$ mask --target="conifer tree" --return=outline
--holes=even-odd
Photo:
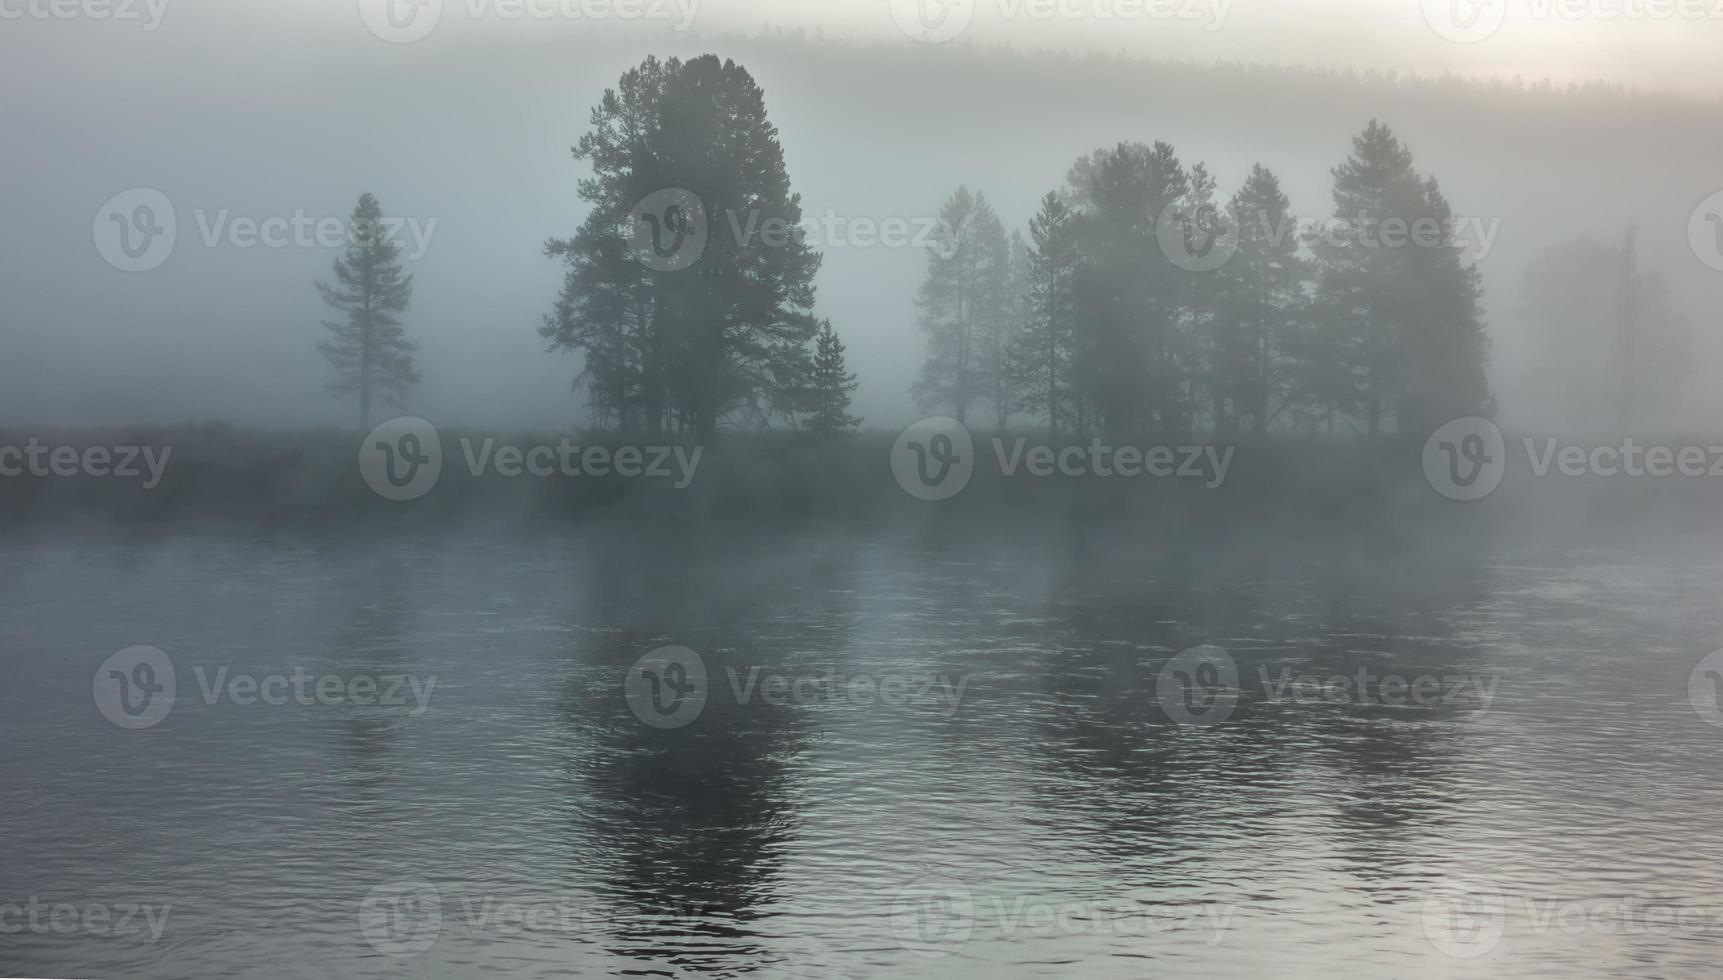
[[[988,397],[989,385],[988,335],[998,311],[1004,263],[1008,256],[1000,223],[983,195],[961,186],[941,209],[940,242],[929,254],[926,279],[917,296],[921,325],[928,338],[927,356],[912,392],[922,410],[948,408],[959,422],[965,421],[970,406]]]
[[[1401,431],[1420,432],[1457,416],[1487,412],[1491,405],[1484,373],[1489,343],[1481,319],[1481,285],[1477,270],[1462,263],[1454,236],[1454,215],[1435,182],[1416,173],[1411,153],[1386,126],[1373,119],[1353,142],[1353,154],[1333,171],[1335,216],[1344,233],[1318,245],[1317,330],[1308,339],[1308,358],[1341,366],[1341,374],[1324,379],[1329,407],[1350,402],[1362,413],[1366,435],[1377,436],[1385,419],[1392,418]]]
[[[1343,366],[1347,385],[1329,394],[1330,404],[1354,403],[1363,418],[1366,434],[1374,437],[1391,407],[1401,379],[1401,343],[1411,311],[1406,249],[1381,247],[1383,227],[1390,221],[1407,222],[1423,207],[1423,189],[1409,152],[1388,127],[1373,119],[1353,141],[1353,155],[1332,171],[1335,231],[1318,243],[1320,330],[1311,340],[1312,355]]]
[[[1024,329],[1017,342],[1012,361],[1016,372],[1017,408],[1045,416],[1052,436],[1058,437],[1063,427],[1075,425],[1076,407],[1074,331],[1075,302],[1073,293],[1079,257],[1074,214],[1055,193],[1047,193],[1030,225],[1030,247],[1025,260],[1025,298]]]
[[[345,314],[345,320],[323,322],[332,335],[318,342],[318,349],[334,370],[336,378],[327,388],[336,396],[358,395],[358,419],[361,430],[369,430],[372,399],[377,396],[399,408],[420,377],[412,360],[417,345],[406,338],[398,315],[409,307],[413,276],[404,274],[399,260],[399,245],[390,240],[379,203],[372,193],[362,194],[351,216],[348,248],[334,263],[334,286],[320,279],[315,284],[324,302]]]
[[[1024,245],[1020,234],[1015,231],[1007,238],[1001,225],[995,218],[990,224],[984,245],[990,253],[979,295],[978,321],[981,346],[980,376],[985,387],[985,399],[994,411],[996,431],[1005,432],[1016,401],[1013,357],[1023,326],[1024,305],[1022,294]]]
[[[819,326],[812,312],[820,257],[799,234],[784,235],[803,221],[799,195],[792,192],[776,127],[768,120],[762,91],[747,71],[732,61],[706,55],[687,60],[650,58],[624,73],[616,89],[606,91],[573,155],[591,164],[593,175],[579,181],[579,195],[593,210],[574,238],[549,242],[546,252],[569,267],[561,295],[540,331],[552,349],[582,353],[596,411],[658,433],[679,427],[710,440],[725,417],[793,414],[806,384],[811,342]],[[637,218],[674,233],[656,259],[629,245],[628,231]],[[647,202],[655,202],[649,212],[635,213]]]
[[[1299,253],[1299,241],[1289,213],[1289,203],[1274,173],[1258,164],[1229,203],[1238,234],[1235,252],[1221,270],[1215,343],[1217,381],[1236,418],[1258,436],[1265,434],[1274,416],[1289,402],[1296,376],[1297,333],[1306,325],[1308,263]]]
[[[1181,312],[1188,298],[1180,282],[1189,275],[1171,265],[1156,242],[1155,223],[1168,208],[1184,199],[1191,187],[1189,175],[1169,144],[1126,143],[1080,158],[1069,171],[1070,203],[1077,211],[1081,261],[1077,276],[1076,377],[1106,439],[1118,443],[1164,431],[1177,431],[1188,419],[1185,379],[1179,360]]]
[[[829,320],[823,320],[816,338],[808,389],[808,413],[803,426],[810,431],[827,435],[854,431],[862,423],[860,418],[849,414],[851,396],[858,386],[855,375],[846,370],[845,346],[834,331]]]

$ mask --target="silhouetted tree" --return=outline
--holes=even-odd
[[[1304,234],[1274,173],[1258,164],[1223,209],[1215,177],[1199,162],[1187,170],[1169,144],[1122,143],[1079,158],[1067,174],[1067,190],[1046,196],[1030,226],[1031,248],[1005,233],[984,198],[961,187],[944,207],[948,246],[932,257],[918,300],[930,350],[914,392],[924,408],[949,404],[960,420],[975,402],[992,404],[1001,430],[1014,410],[1043,415],[1055,437],[1068,425],[1086,440],[1092,419],[1109,442],[1192,433],[1205,423],[1218,435],[1265,435],[1278,421],[1335,432],[1337,423],[1357,424],[1374,437],[1387,419],[1401,432],[1425,430],[1451,417],[1493,412],[1484,371],[1489,343],[1481,317],[1479,274],[1463,261],[1454,217],[1435,180],[1417,174],[1410,154],[1387,127],[1373,120],[1353,142],[1353,155],[1333,170],[1335,219],[1306,256]],[[1232,248],[1213,253],[1229,229],[1238,233]]]
[[[996,430],[1005,431],[1016,400],[1016,377],[1012,357],[1023,328],[1024,307],[1022,283],[1025,247],[1020,234],[1015,231],[1007,238],[1001,224],[995,219],[989,223],[983,246],[990,252],[981,282],[977,320],[980,334],[980,376],[985,387],[985,399],[994,410]]]
[[[1168,262],[1155,240],[1155,223],[1169,207],[1186,199],[1191,180],[1169,144],[1124,144],[1080,158],[1069,171],[1070,203],[1079,214],[1078,235],[1081,260],[1076,278],[1076,376],[1086,402],[1092,404],[1104,435],[1115,444],[1148,433],[1179,431],[1189,419],[1179,331],[1186,294],[1181,278],[1189,275]]]
[[[861,419],[848,413],[852,394],[858,386],[855,375],[846,370],[845,346],[834,331],[829,320],[823,320],[817,335],[808,388],[808,413],[803,424],[807,430],[827,435],[855,430],[861,423]]]
[[[359,428],[369,430],[370,410],[374,394],[399,408],[420,377],[412,361],[417,345],[406,339],[398,314],[409,308],[413,276],[404,274],[399,260],[399,245],[390,240],[379,203],[372,193],[363,193],[352,213],[346,254],[334,261],[335,286],[319,279],[315,284],[324,302],[347,315],[343,321],[323,321],[331,335],[316,345],[337,376],[327,387],[336,396],[358,395]]]
[[[1390,413],[1403,431],[1419,431],[1458,415],[1486,412],[1491,408],[1484,373],[1488,342],[1481,322],[1479,273],[1462,263],[1454,238],[1453,215],[1434,180],[1423,180],[1414,169],[1412,155],[1384,124],[1373,120],[1353,142],[1353,154],[1333,171],[1335,215],[1344,232],[1317,245],[1319,336],[1309,345],[1314,356],[1332,359],[1344,368],[1347,383],[1333,386],[1329,403],[1356,402],[1369,436],[1378,434],[1384,417]]]
[[[1297,332],[1306,325],[1308,263],[1299,253],[1300,243],[1289,212],[1289,203],[1274,173],[1258,164],[1228,205],[1238,233],[1234,254],[1218,272],[1217,311],[1213,349],[1213,377],[1234,418],[1248,421],[1250,431],[1263,436],[1278,412],[1294,396],[1293,386],[1299,379],[1296,369]]]
[[[1018,409],[1045,415],[1052,435],[1058,437],[1062,424],[1076,424],[1077,398],[1073,372],[1074,360],[1075,279],[1079,261],[1074,214],[1055,193],[1044,196],[1039,212],[1030,222],[1031,247],[1025,259],[1025,305],[1024,328],[1017,341],[1014,357]]]
[[[593,176],[580,180],[579,194],[593,209],[574,239],[550,241],[546,250],[569,266],[561,296],[540,331],[554,350],[580,351],[588,358],[584,374],[592,386],[595,413],[658,433],[676,425],[709,439],[731,412],[791,416],[807,380],[810,342],[816,331],[813,281],[821,260],[802,238],[800,196],[791,192],[776,129],[767,118],[762,92],[744,68],[706,54],[690,60],[648,58],[605,93],[573,155],[592,164]],[[653,194],[686,191],[663,211],[642,218],[674,227],[683,241],[703,242],[672,262],[652,263],[627,243],[635,210]]]
[[[1170,358],[1173,369],[1169,405],[1176,414],[1169,414],[1165,427],[1174,432],[1192,432],[1197,414],[1206,406],[1213,432],[1229,435],[1235,427],[1232,393],[1223,372],[1219,340],[1224,326],[1218,318],[1224,299],[1226,282],[1217,270],[1182,269],[1170,281],[1174,328],[1169,334]],[[1193,256],[1206,255],[1217,245],[1223,222],[1216,196],[1219,184],[1203,163],[1190,167],[1188,189],[1173,213],[1159,215],[1157,222],[1178,221],[1185,252]]]
[[[1414,221],[1433,221],[1439,230],[1436,244],[1415,244],[1408,250],[1408,284],[1412,301],[1400,352],[1402,387],[1395,406],[1396,422],[1401,432],[1426,434],[1447,421],[1461,416],[1494,414],[1494,406],[1485,373],[1490,343],[1482,320],[1482,283],[1477,267],[1463,263],[1460,244],[1455,240],[1454,215],[1434,176],[1423,181],[1423,206]]]
[[[964,422],[970,405],[987,397],[991,389],[988,346],[1002,310],[1009,260],[1003,229],[983,195],[961,186],[941,209],[940,240],[928,258],[927,277],[917,297],[921,325],[928,338],[927,356],[912,392],[923,411],[948,406],[957,420]]]
[[[668,388],[670,355],[668,330],[660,330],[650,270],[630,255],[625,241],[615,233],[607,215],[594,209],[575,238],[549,243],[546,253],[563,259],[568,267],[564,288],[540,333],[551,341],[550,349],[579,350],[584,356],[584,366],[572,386],[587,385],[592,423],[598,426],[659,431],[665,428],[670,405]]]
[[[1318,242],[1320,320],[1325,335],[1315,347],[1335,358],[1355,381],[1358,390],[1357,403],[1368,435],[1375,436],[1398,385],[1400,341],[1410,313],[1406,250],[1378,247],[1386,221],[1407,221],[1422,207],[1422,187],[1409,153],[1387,127],[1372,119],[1363,133],[1353,139],[1353,154],[1333,171],[1334,217],[1340,231]]]

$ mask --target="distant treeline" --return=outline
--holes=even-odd
[[[1460,260],[1449,204],[1387,127],[1372,121],[1334,174],[1335,217],[1348,233],[1310,249],[1288,229],[1288,203],[1273,172],[1259,166],[1226,205],[1204,166],[1184,167],[1169,144],[1122,143],[1078,159],[1063,189],[1046,195],[1025,239],[1005,232],[983,195],[960,189],[947,203],[918,302],[929,349],[914,395],[925,410],[949,411],[962,421],[984,408],[996,429],[1030,416],[1057,433],[1118,439],[1208,431],[1227,436],[1273,430],[1418,429],[1489,409],[1478,273]],[[775,417],[828,432],[859,422],[845,413],[853,384],[832,328],[812,315],[819,256],[799,235],[774,243],[760,229],[801,226],[802,216],[761,91],[744,68],[706,55],[689,61],[648,59],[606,91],[574,153],[593,167],[579,192],[593,207],[579,233],[546,249],[569,266],[562,294],[541,332],[554,350],[578,351],[595,426],[708,435],[722,425],[766,425]],[[1395,225],[1415,233],[1409,247],[1376,247]],[[815,337],[829,337],[817,358]]]
[[[913,393],[924,410],[947,409],[961,422],[979,405],[1001,431],[1017,412],[1038,416],[1054,432],[1099,433],[1113,440],[1209,432],[1224,437],[1296,428],[1332,434],[1338,429],[1425,431],[1449,419],[1491,411],[1485,375],[1488,341],[1481,319],[1479,274],[1463,261],[1452,210],[1434,180],[1417,173],[1410,153],[1385,126],[1373,120],[1353,142],[1353,154],[1333,170],[1334,217],[1317,237],[1302,235],[1275,174],[1259,164],[1229,202],[1217,202],[1215,180],[1201,163],[1186,168],[1168,143],[1124,143],[1083,156],[1070,168],[1065,188],[1045,195],[1026,242],[1006,233],[984,196],[960,187],[942,210],[949,243],[931,256],[918,303],[930,350]]]

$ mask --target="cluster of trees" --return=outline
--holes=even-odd
[[[651,433],[687,432],[708,440],[726,420],[763,422],[779,416],[813,432],[853,431],[862,421],[847,411],[857,382],[845,367],[845,349],[830,323],[812,315],[820,256],[799,236],[768,233],[801,223],[800,196],[791,192],[776,129],[767,119],[762,93],[744,68],[709,55],[689,60],[648,58],[605,93],[573,154],[592,165],[593,175],[580,181],[578,194],[593,207],[574,237],[548,242],[546,252],[568,266],[563,289],[540,331],[552,349],[582,353],[585,367],[573,384],[587,389],[593,424]],[[412,282],[398,263],[399,249],[382,231],[380,204],[367,193],[353,214],[353,237],[345,256],[335,263],[336,286],[316,283],[325,300],[347,316],[326,324],[333,336],[318,345],[337,375],[330,391],[343,396],[358,393],[361,428],[368,428],[373,394],[397,404],[419,379],[398,317],[410,300]],[[682,257],[645,251],[661,245],[656,235],[643,243],[634,232],[637,206],[667,193],[675,200],[665,211],[642,216],[657,224],[672,223],[677,246],[696,240],[700,248]]]
[[[726,420],[763,424],[777,416],[820,431],[847,431],[860,423],[846,411],[856,382],[843,368],[843,347],[829,323],[814,317],[815,279],[822,257],[799,236],[772,236],[762,231],[801,225],[801,198],[791,191],[776,128],[767,118],[762,91],[743,67],[707,54],[690,60],[648,58],[605,93],[574,153],[594,170],[578,187],[592,211],[573,238],[550,241],[546,252],[567,264],[564,288],[540,332],[553,350],[578,351],[585,368],[574,384],[587,386],[594,424],[657,433],[683,430],[709,439]],[[642,244],[632,232],[638,204],[674,189],[683,202],[644,218],[675,226],[677,244],[700,242],[698,256],[669,263],[641,252],[659,246],[656,235]]]
[[[1455,416],[1491,412],[1478,274],[1458,254],[1453,213],[1434,179],[1418,174],[1410,153],[1387,127],[1372,120],[1333,175],[1334,215],[1352,231],[1346,239],[1308,243],[1297,233],[1276,175],[1258,165],[1228,202],[1218,203],[1216,180],[1201,163],[1186,168],[1168,143],[1125,143],[1078,158],[1061,189],[1045,195],[1025,237],[1006,230],[984,196],[961,187],[942,208],[943,242],[931,254],[917,302],[929,349],[913,394],[924,409],[948,410],[960,420],[985,409],[999,430],[1024,413],[1042,420],[1055,434],[1117,441],[1208,432],[1224,437],[1283,429],[1423,432]],[[578,351],[593,424],[653,433],[683,432],[710,439],[723,423],[766,425],[774,417],[820,433],[851,431],[861,423],[848,410],[856,384],[833,326],[813,314],[819,255],[798,235],[772,236],[763,229],[800,227],[802,216],[760,88],[742,66],[708,55],[689,60],[648,58],[605,92],[573,154],[593,169],[578,187],[591,212],[574,236],[545,246],[567,268],[563,288],[540,331],[552,351]],[[413,285],[382,229],[379,202],[367,193],[354,213],[354,238],[321,295],[345,315],[320,347],[336,372],[335,392],[358,395],[363,428],[375,393],[397,402],[419,378],[399,320]],[[1379,245],[1388,224],[1435,229],[1430,241],[1407,247]],[[642,216],[640,203],[674,192],[675,204]],[[657,233],[667,228],[676,250],[695,242],[689,254],[667,254]],[[1225,244],[1219,263],[1179,261],[1211,250]],[[643,216],[653,224],[648,242],[637,233]]]
[[[1385,125],[1373,121],[1354,141],[1352,155],[1333,171],[1334,214],[1349,233],[1308,244],[1294,233],[1288,201],[1273,173],[1258,165],[1228,203],[1216,203],[1216,181],[1201,163],[1186,168],[1168,143],[1125,143],[1084,156],[1070,168],[1065,187],[1043,197],[1025,240],[1006,231],[983,195],[961,187],[941,209],[946,242],[929,257],[927,277],[917,298],[929,353],[913,392],[924,410],[947,410],[963,421],[972,408],[986,409],[1001,430],[1016,412],[1035,415],[1057,434],[1101,435],[1113,441],[1207,431],[1226,436],[1284,428],[1424,431],[1450,418],[1492,410],[1484,372],[1488,343],[1481,319],[1479,278],[1456,247],[1454,217],[1435,180],[1417,173],[1410,153]],[[1402,247],[1381,245],[1383,226],[1430,228],[1427,241]],[[1192,263],[1224,241],[1223,262]]]

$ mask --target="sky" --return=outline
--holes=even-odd
[[[360,6],[373,21],[437,21],[429,39],[519,36],[557,31],[590,32],[642,23],[707,34],[749,33],[764,29],[807,29],[831,37],[890,40],[912,37],[927,43],[1008,43],[1019,47],[1117,51],[1165,58],[1244,61],[1333,68],[1552,80],[1558,83],[1596,79],[1711,96],[1723,95],[1723,4],[1716,0],[285,0],[268,4],[240,1],[222,16],[289,31],[297,24],[358,28]],[[155,0],[167,4],[163,23],[188,32],[203,29],[208,0]],[[45,0],[6,0],[15,6]]]
[[[1228,60],[1333,68],[1552,80],[1559,83],[1594,79],[1715,96],[1723,93],[1723,5],[1713,0],[1385,0],[1135,0],[968,0],[949,4],[952,14],[924,37],[941,37],[968,20],[957,41],[1104,50],[1201,61]],[[830,0],[799,3],[782,0],[754,0],[713,4],[710,23],[744,27],[756,22],[792,25],[832,25],[827,32],[886,35],[905,22],[917,34],[924,8],[930,20],[939,20],[945,0]]]
[[[645,55],[714,52],[741,60],[761,83],[807,214],[835,220],[818,286],[821,306],[850,345],[859,412],[883,429],[917,417],[906,393],[924,352],[912,302],[925,254],[849,241],[857,219],[917,226],[961,183],[986,192],[1008,225],[1019,229],[1077,155],[1123,140],[1170,139],[1189,162],[1208,161],[1228,193],[1257,161],[1277,168],[1299,214],[1326,214],[1328,173],[1370,117],[1393,124],[1461,212],[1497,229],[1492,255],[1481,261],[1495,346],[1491,382],[1510,395],[1533,353],[1516,326],[1517,281],[1539,249],[1584,232],[1612,238],[1637,221],[1645,266],[1669,277],[1682,310],[1709,327],[1723,303],[1723,271],[1697,261],[1687,239],[1696,204],[1723,189],[1723,3],[1429,0],[1140,0],[591,0],[93,0],[0,0],[0,157],[4,158],[0,246],[0,425],[218,422],[286,426],[347,424],[352,406],[326,396],[315,344],[325,312],[312,286],[340,252],[315,234],[318,221],[344,218],[364,190],[405,221],[416,292],[407,330],[421,342],[422,385],[409,409],[459,426],[562,427],[584,418],[570,384],[579,362],[545,350],[536,330],[562,279],[543,243],[572,233],[586,212],[574,186],[584,170],[569,154],[602,90]],[[1543,103],[1461,87],[1385,85],[1379,77],[1217,70],[1215,64],[1249,63],[1361,72],[1605,82],[1678,94],[1641,104],[1579,99]],[[176,221],[173,250],[144,271],[100,245],[147,202]],[[1128,54],[1130,61],[1069,60],[1046,52]],[[1723,365],[1723,352],[1701,347],[1699,362]]]

